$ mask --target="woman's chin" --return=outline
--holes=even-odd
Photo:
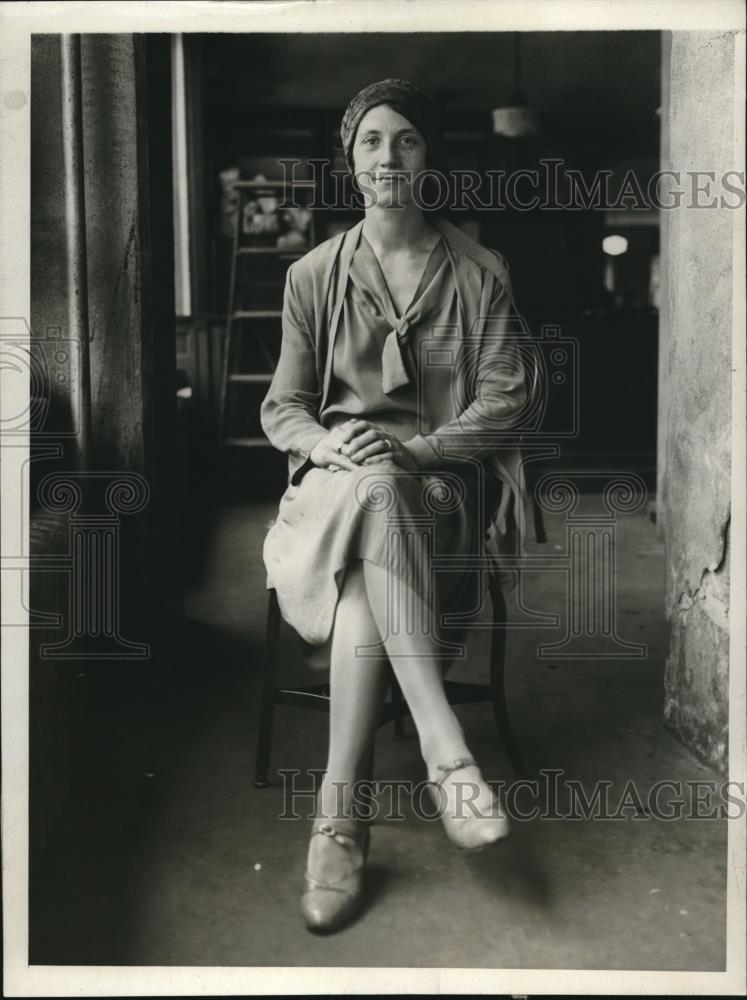
[[[411,206],[412,200],[410,193],[406,194],[392,186],[383,186],[376,191],[373,197],[367,199],[366,208],[372,208],[388,211],[401,211]]]

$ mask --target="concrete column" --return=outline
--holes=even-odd
[[[708,32],[674,32],[664,46],[662,119],[664,168],[677,170],[688,190],[679,209],[664,212],[662,232],[662,344],[660,380],[663,389],[659,449],[659,498],[667,560],[666,608],[671,630],[665,677],[665,721],[700,758],[723,773],[727,765],[728,729],[728,613],[729,579],[731,364],[734,229],[740,213],[726,207],[693,207],[688,171],[715,171],[714,193],[699,196],[703,205],[724,193],[718,178],[740,166],[735,161],[735,34]]]
[[[166,36],[114,35],[83,35],[82,50],[84,132],[92,397],[93,420],[92,457],[97,470],[141,473],[148,481],[151,496],[145,509],[126,523],[123,545],[130,558],[121,587],[133,624],[124,628],[135,641],[150,641],[167,604],[175,602],[175,567],[173,485],[173,444],[175,432],[175,356],[170,101],[170,39]]]
[[[667,418],[670,382],[668,369],[669,331],[668,297],[669,293],[668,270],[664,263],[668,260],[667,249],[669,238],[669,211],[659,211],[660,235],[660,304],[658,342],[657,433],[656,498],[656,533],[661,539],[664,535],[666,508],[664,501],[666,469],[667,435]],[[661,124],[660,147],[660,170],[671,171],[669,114],[670,104],[670,87],[671,32],[665,30],[661,35],[661,95],[660,118]]]
[[[88,286],[85,300],[90,338],[92,430],[88,466],[98,479],[86,478],[85,525],[71,507],[34,510],[31,523],[32,559],[31,606],[39,615],[30,639],[31,855],[32,885],[44,884],[43,857],[64,832],[69,810],[79,808],[70,797],[69,781],[81,759],[106,750],[93,725],[95,699],[137,698],[144,714],[158,704],[178,625],[179,580],[174,487],[175,368],[169,36],[88,35],[81,38],[83,153]],[[74,444],[79,422],[70,381],[76,371],[69,359],[82,332],[69,329],[60,52],[60,36],[40,35],[32,40],[31,227],[31,316],[35,350],[47,373],[35,391],[48,410],[35,439],[32,501],[51,470],[66,482],[54,499],[62,504],[82,487]],[[113,657],[99,644],[92,659],[76,640],[100,633],[101,609],[105,609],[104,633],[116,619],[127,642],[116,642]],[[135,484],[148,483],[148,498],[132,510],[128,487],[114,495],[109,485],[118,481]],[[70,579],[47,568],[53,558],[72,565]],[[131,507],[121,524],[105,524],[115,508]],[[59,449],[59,462],[42,455],[40,445]],[[60,628],[47,627],[50,614],[60,615]],[[76,642],[65,650],[61,645],[70,635]],[[116,549],[116,562],[100,553]]]

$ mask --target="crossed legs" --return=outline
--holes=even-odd
[[[386,660],[391,663],[414,722],[429,780],[440,781],[446,794],[444,811],[460,818],[451,826],[454,831],[464,820],[463,800],[456,784],[450,784],[442,766],[470,758],[463,730],[445,696],[442,665],[435,639],[427,628],[390,627],[394,619],[403,625],[429,613],[414,592],[399,581],[395,589],[387,570],[364,559],[350,565],[338,603],[331,649],[330,702],[330,735],[327,768],[320,790],[316,814],[327,819],[351,814],[352,784],[363,776],[373,743],[386,686]],[[308,872],[317,879],[329,878],[333,870],[340,877],[339,864],[346,865],[345,851],[331,857],[324,838],[312,838],[309,849]],[[459,769],[465,779],[473,783],[475,808],[490,812],[494,801],[476,766]],[[487,842],[500,833],[494,825],[482,824],[479,837]],[[360,647],[368,647],[366,656],[356,655]]]
[[[348,570],[338,603],[331,649],[330,698],[330,737],[327,770],[320,801],[324,815],[333,815],[346,786],[362,776],[375,736],[378,716],[385,692],[387,658],[391,663],[418,732],[421,751],[431,777],[436,777],[439,762],[469,756],[462,729],[445,695],[442,669],[434,639],[426,630],[405,628],[407,620],[426,620],[429,611],[411,589],[401,583],[393,590],[387,570],[366,560],[357,560]],[[393,630],[389,618],[391,611],[403,627]],[[366,646],[366,655],[355,654]]]

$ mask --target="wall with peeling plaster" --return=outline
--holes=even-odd
[[[660,521],[667,552],[666,607],[671,631],[665,678],[665,718],[668,725],[706,762],[725,773],[728,747],[728,653],[731,377],[732,299],[733,292],[732,249],[737,212],[726,208],[695,208],[684,204],[679,210],[662,213],[662,264],[666,275],[661,324],[662,328],[659,463]],[[663,46],[662,167],[679,171],[715,171],[717,176],[735,168],[734,105],[735,42],[733,33],[674,32]]]

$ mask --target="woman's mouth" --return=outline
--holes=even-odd
[[[389,181],[408,180],[410,179],[410,173],[407,171],[381,171],[377,172],[371,172],[370,175],[371,180],[376,183]]]

